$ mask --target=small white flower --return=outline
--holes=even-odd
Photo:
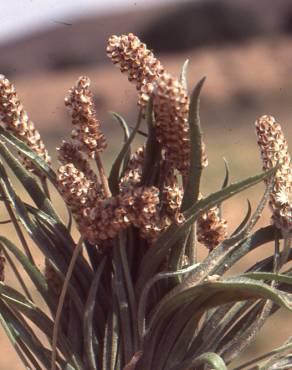
[[[276,202],[280,204],[281,205],[292,205],[292,194],[290,190],[289,192],[289,189],[282,188],[276,193],[275,198]]]

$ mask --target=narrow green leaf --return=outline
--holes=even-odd
[[[142,174],[140,182],[140,186],[145,186],[155,185],[155,177],[159,163],[161,155],[161,151],[160,146],[156,138],[155,127],[153,123],[153,104],[152,99],[149,99],[146,110],[146,120],[148,129],[148,133],[145,150],[144,160],[142,170]]]
[[[38,290],[47,303],[51,302],[50,301],[48,293],[48,288],[46,280],[42,274],[36,266],[31,264],[28,258],[10,241],[6,238],[2,236],[0,236],[0,240],[2,244],[4,244],[7,249],[16,257],[23,267]]]
[[[111,169],[109,177],[109,184],[112,195],[117,195],[119,192],[119,184],[120,170],[123,162],[130,148],[130,146],[135,137],[140,126],[140,125],[142,118],[142,113],[141,110],[135,127],[127,141],[122,148],[120,152],[114,162]]]
[[[128,299],[131,318],[130,321],[132,324],[132,329],[131,327],[132,332],[133,346],[133,352],[135,352],[139,349],[138,342],[137,314],[137,305],[136,300],[131,273],[128,261],[127,250],[127,240],[126,233],[122,232],[119,236],[119,249],[120,261],[124,277],[126,292]]]
[[[170,272],[165,272],[159,273],[152,277],[147,283],[144,287],[140,297],[138,309],[138,325],[140,338],[142,339],[145,333],[145,324],[146,316],[145,314],[146,310],[147,298],[150,290],[153,286],[156,283],[162,279],[166,279],[172,277],[186,274],[194,270],[198,265],[199,264],[196,264],[183,269],[182,269],[178,271]]]
[[[0,246],[3,252],[5,258],[11,269],[14,276],[19,283],[24,293],[29,300],[33,301],[32,295],[31,294],[28,288],[24,278],[20,272],[18,266],[16,266],[16,265],[6,249],[4,245],[0,242]]]
[[[93,328],[93,318],[95,305],[96,295],[98,289],[99,283],[104,267],[105,263],[105,259],[103,259],[97,269],[93,280],[89,290],[88,297],[86,301],[84,311],[83,326],[84,344],[85,350],[87,357],[88,365],[90,370],[98,370],[97,364],[95,359],[95,355],[93,339],[95,335]]]
[[[229,184],[230,172],[228,161],[224,158],[223,158],[225,169],[225,176],[223,181],[222,188],[223,189]]]
[[[29,174],[29,173],[24,167],[7,148],[4,143],[0,141],[0,154],[4,159],[15,175],[19,180],[35,203],[37,207],[46,212],[60,223],[62,223],[55,211],[50,201],[46,196],[39,186],[35,178]],[[0,175],[3,178],[7,177],[6,172],[2,167]],[[0,133],[2,129],[0,126]]]
[[[215,353],[206,352],[198,357],[190,359],[184,361],[180,364],[171,368],[170,370],[187,370],[193,368],[195,368],[195,366],[205,365],[209,365],[211,367],[215,370],[228,370],[223,360],[220,356]]]
[[[3,303],[0,298],[0,307],[1,315],[3,315],[5,322],[9,323],[9,325],[13,327],[13,331],[17,336],[21,338],[26,345],[30,348],[38,359],[44,366],[45,368],[49,368],[50,364],[47,354],[43,345],[32,331],[28,329],[27,325],[25,321],[21,321],[12,310]]]
[[[242,221],[234,231],[232,234],[232,236],[236,235],[242,232],[250,218],[252,209],[251,206],[251,204],[249,200],[247,200],[247,202],[248,208],[245,216]]]
[[[124,143],[125,143],[129,140],[130,136],[130,131],[128,125],[126,121],[122,116],[115,112],[111,112],[113,116],[121,126],[123,130],[124,136]],[[124,170],[130,158],[131,154],[131,149],[130,145],[127,152],[125,155],[123,162],[123,168]]]
[[[22,141],[17,138],[9,132],[2,127],[0,127],[0,133],[1,139],[11,144],[19,151],[32,161],[33,164],[41,171],[42,171],[45,176],[48,177],[53,184],[56,185],[56,176],[54,172],[49,166],[42,158],[38,156],[38,154],[29,147]]]
[[[184,211],[192,204],[193,204],[197,201],[199,194],[200,182],[202,170],[203,169],[202,164],[203,150],[202,133],[200,121],[199,111],[200,99],[200,94],[205,81],[207,77],[203,77],[197,84],[194,89],[191,96],[189,111],[189,123],[190,145],[190,167],[187,184],[185,189],[181,207],[181,210]]]
[[[15,331],[13,329],[12,325],[7,321],[5,319],[1,313],[0,315],[0,322],[6,334],[14,348],[16,352],[26,369],[30,369],[30,366],[28,360],[23,352],[19,345],[19,338]],[[37,365],[36,364],[35,369],[38,370],[43,370]]]
[[[108,318],[106,324],[105,334],[104,336],[103,355],[102,370],[114,370],[119,367],[116,367],[117,359],[119,356],[120,329],[119,325],[118,312],[115,302],[113,304],[113,308],[108,314]]]
[[[120,255],[119,251],[119,247],[118,243],[115,243],[113,251],[113,266],[114,270],[113,283],[113,290],[115,291],[117,300],[120,320],[122,340],[123,344],[123,354],[125,363],[129,362],[133,353],[133,340],[131,320],[131,315],[127,293],[127,289],[125,280],[122,269],[122,264]]]
[[[149,327],[154,328],[157,323],[163,320],[180,307],[185,304],[193,302],[193,306],[194,312],[203,312],[207,309],[231,302],[252,299],[270,299],[277,304],[292,311],[292,295],[281,291],[264,283],[248,278],[240,276],[235,278],[220,279],[216,281],[209,282],[207,281],[184,290],[172,296],[167,300],[160,304],[150,321]],[[197,305],[195,300],[199,298],[205,297],[205,301],[201,304]]]
[[[130,133],[128,125],[126,121],[122,116],[115,112],[111,112],[111,113],[113,116],[121,126],[123,130],[124,134],[124,140],[126,143],[130,136]]]

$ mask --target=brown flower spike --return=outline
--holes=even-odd
[[[197,235],[198,241],[204,245],[211,251],[224,240],[226,239],[227,235],[227,221],[220,217],[219,208],[216,206],[210,209],[199,217],[197,223]]]
[[[36,129],[33,122],[29,118],[21,103],[14,86],[6,77],[0,74],[0,119],[7,129],[12,132],[15,136],[26,144],[43,159],[49,164],[51,160],[50,157],[41,138],[39,133]],[[32,163],[32,162],[22,155],[21,155],[26,168],[38,175],[41,175]]]
[[[65,104],[70,110],[72,118],[72,122],[75,127],[72,132],[71,136],[76,142],[79,149],[80,149],[90,157],[95,158],[97,153],[102,152],[106,147],[106,140],[100,128],[100,122],[97,120],[93,102],[93,97],[89,87],[90,87],[90,81],[88,77],[81,76],[77,81],[74,87],[71,88],[65,100]]]
[[[154,83],[160,75],[161,76],[164,72],[164,68],[161,63],[147,47],[146,44],[142,43],[139,38],[131,33],[119,36],[114,35],[109,38],[107,48],[107,54],[111,59],[113,63],[119,65],[121,72],[128,74],[128,79],[135,84],[139,93],[138,102],[139,106],[145,106],[154,88]]]
[[[279,167],[276,173],[273,188],[270,194],[270,199],[269,204],[272,211],[272,222],[276,227],[280,229],[285,233],[290,233],[292,229],[292,201],[291,197],[292,189],[292,177],[291,158],[288,149],[288,145],[281,128],[280,124],[276,121],[274,117],[267,115],[263,115],[255,123],[256,131],[258,139],[258,144],[260,148],[263,165],[263,170],[269,170],[278,164]]]
[[[155,123],[157,139],[161,144],[165,152],[165,159],[170,162],[173,166],[181,172],[183,176],[187,176],[189,171],[190,155],[190,144],[188,119],[189,109],[189,99],[187,93],[182,85],[177,79],[173,78],[170,74],[164,73],[157,82],[153,92],[153,107],[155,118]],[[205,153],[203,155],[202,166],[206,167],[208,163]]]

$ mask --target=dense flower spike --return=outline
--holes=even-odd
[[[75,167],[79,170],[84,173],[85,177],[89,179],[96,184],[98,184],[98,179],[94,171],[92,170],[88,161],[84,156],[77,146],[70,142],[63,140],[61,144],[57,149],[58,153],[58,160],[64,165],[69,163],[73,163]]]
[[[15,88],[6,77],[0,74],[0,119],[7,129],[26,144],[43,159],[49,164],[51,160],[50,157],[41,138],[39,133],[36,129],[33,122],[29,118],[20,101]],[[26,157],[22,156],[26,168],[38,175],[42,175],[35,167]]]
[[[147,238],[153,233],[153,218],[157,213],[157,206],[159,202],[158,189],[154,187],[149,188],[143,187],[138,187],[118,196],[109,198],[98,202],[92,209],[88,209],[88,216],[90,220],[86,229],[84,229],[84,233],[91,243],[97,243],[103,240],[112,239],[122,230],[123,230],[132,224],[138,228],[142,237]]]
[[[121,72],[127,72],[129,81],[134,82],[139,93],[138,104],[142,106],[145,106],[153,90],[154,86],[153,84],[159,76],[163,75],[164,69],[160,62],[147,47],[145,44],[140,41],[138,37],[130,33],[131,34],[118,36],[114,35],[109,38],[107,48],[107,53],[113,62],[115,64],[119,65]]]
[[[165,158],[177,169],[184,175],[187,176],[189,169],[190,144],[188,118],[189,108],[189,99],[185,90],[181,83],[170,75],[165,73],[161,77],[157,82],[156,86],[153,92],[153,108],[155,116],[155,122],[157,139],[165,150]],[[202,166],[206,167],[208,163],[205,153],[203,156]]]
[[[291,197],[292,191],[292,177],[291,158],[288,149],[288,145],[281,128],[280,124],[272,116],[264,115],[255,122],[256,131],[258,139],[258,144],[260,148],[263,165],[263,169],[266,170],[270,169],[279,163],[279,167],[276,173],[273,188],[270,195],[270,200],[269,204],[273,212],[272,219],[273,224],[285,233],[292,231],[292,201]]]
[[[203,244],[211,251],[224,240],[226,239],[227,235],[227,221],[220,217],[219,208],[216,206],[211,208],[205,213],[201,215],[198,219],[197,224],[197,235],[198,241]]]
[[[77,81],[74,87],[71,88],[65,100],[65,105],[70,109],[72,117],[72,122],[75,127],[72,132],[71,136],[77,143],[79,148],[85,152],[90,158],[95,158],[96,154],[103,151],[106,147],[106,140],[100,128],[100,122],[97,120],[93,102],[93,97],[89,88],[90,84],[89,78],[82,76]]]
[[[85,177],[84,173],[79,170],[71,163],[69,163],[59,168],[57,177],[58,181],[58,187],[66,202],[72,211],[75,216],[80,216],[84,208],[92,205],[95,200],[96,196],[95,190],[92,186],[92,182]]]

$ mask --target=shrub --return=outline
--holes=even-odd
[[[199,119],[199,98],[205,79],[201,79],[189,96],[186,81],[187,62],[179,79],[167,73],[161,63],[135,35],[110,36],[107,49],[109,56],[137,87],[139,112],[136,127],[131,132],[124,118],[113,114],[123,130],[124,143],[107,177],[100,157],[106,148],[106,140],[95,112],[89,77],[81,76],[65,98],[73,124],[71,140],[63,141],[58,150],[59,166],[56,171],[51,167],[49,155],[39,134],[23,107],[12,84],[3,75],[0,79],[0,112],[2,124],[0,128],[0,182],[1,200],[7,210],[20,242],[16,245],[4,236],[0,236],[2,250],[0,276],[3,281],[4,257],[11,266],[21,286],[19,290],[1,281],[0,286],[0,321],[26,369],[104,369],[178,370],[211,368],[221,370],[226,369],[252,341],[264,323],[282,306],[292,311],[291,291],[292,279],[287,263],[291,260],[291,165],[288,146],[280,126],[272,116],[262,116],[255,122],[263,163],[263,173],[229,185],[228,166],[223,187],[214,193],[203,196],[200,187],[200,176],[208,163]],[[266,190],[253,214],[249,203],[246,215],[235,231],[227,233],[227,222],[221,212],[221,202],[262,181],[266,182]],[[287,368],[291,366],[291,337],[283,346],[243,366],[252,369],[257,361],[261,369]],[[275,245],[275,253],[256,262],[246,271],[230,277],[224,276],[234,264],[256,248],[262,247],[271,240]],[[64,223],[55,210],[50,195],[52,187],[58,190],[69,210],[69,225]],[[144,146],[133,152],[131,146],[142,121],[148,123]],[[253,230],[268,199],[272,212],[271,225]],[[14,188],[3,163],[10,168],[30,197],[30,202],[25,201]],[[27,238],[33,241],[44,256],[44,272],[39,269]],[[32,281],[43,299],[43,304],[39,307],[27,286],[27,277]],[[197,247],[209,249],[209,255],[200,262],[197,258]],[[12,262],[11,255],[17,258],[28,276],[21,275]],[[72,216],[80,234],[78,242],[73,239],[71,228]],[[96,162],[97,171],[92,170],[92,160]],[[19,153],[17,158],[12,149]]]

